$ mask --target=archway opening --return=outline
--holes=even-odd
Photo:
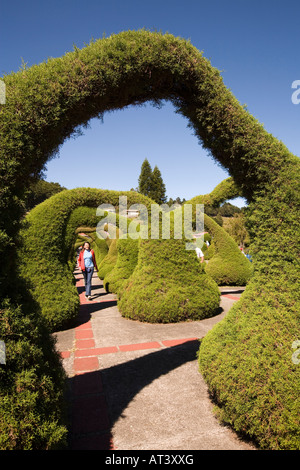
[[[188,126],[188,120],[176,112],[175,108],[170,101],[163,101],[159,107],[148,102],[141,106],[130,106],[121,110],[105,113],[101,119],[95,118],[90,120],[88,126],[63,143],[56,158],[49,161],[46,166],[45,179],[50,182],[57,182],[68,189],[72,189],[76,187],[87,187],[100,188],[121,191],[127,191],[137,187],[139,174],[143,160],[147,158],[152,166],[158,165],[167,189],[167,198],[189,200],[196,195],[209,193],[222,181],[229,176],[228,171],[217,164],[206,149],[201,148],[201,144]],[[238,197],[230,202],[240,207],[248,205],[244,198]]]

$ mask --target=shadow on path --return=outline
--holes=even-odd
[[[185,343],[150,353],[144,356],[101,370],[82,374],[68,379],[68,383],[71,396],[71,411],[70,449],[111,449],[111,431],[115,422],[120,418],[128,405],[141,390],[161,376],[168,373],[186,363],[196,359],[199,346],[199,340],[193,340]]]

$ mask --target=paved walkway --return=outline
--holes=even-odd
[[[242,441],[227,427],[220,424],[214,416],[212,403],[209,398],[206,384],[198,370],[197,354],[200,340],[213,325],[222,319],[230,307],[239,297],[244,288],[230,288],[222,289],[220,315],[200,321],[171,324],[148,324],[123,318],[118,311],[115,295],[106,293],[96,273],[93,278],[92,301],[87,301],[84,296],[83,278],[79,271],[75,271],[76,284],[80,295],[81,304],[77,324],[74,328],[56,333],[57,347],[63,358],[63,364],[68,377],[70,412],[69,449],[97,450],[101,449],[132,450],[243,450],[255,449],[250,444]]]

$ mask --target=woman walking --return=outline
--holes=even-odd
[[[91,300],[91,287],[92,277],[94,269],[98,270],[96,262],[95,257],[94,251],[90,249],[90,242],[85,242],[81,251],[78,258],[78,263],[79,267],[82,271],[84,279],[86,292],[85,297]]]

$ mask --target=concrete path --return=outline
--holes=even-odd
[[[79,271],[75,271],[76,284],[80,295],[81,305],[77,325],[72,329],[56,333],[57,347],[63,358],[63,364],[68,377],[70,412],[69,449],[164,450],[249,450],[255,447],[242,441],[227,427],[221,425],[215,417],[205,382],[198,370],[197,354],[200,339],[219,321],[224,317],[231,306],[239,297],[244,288],[222,288],[220,315],[200,321],[172,324],[151,324],[125,319],[119,314],[115,295],[106,293],[95,272],[93,279],[92,301],[87,301],[84,296],[83,278]]]

